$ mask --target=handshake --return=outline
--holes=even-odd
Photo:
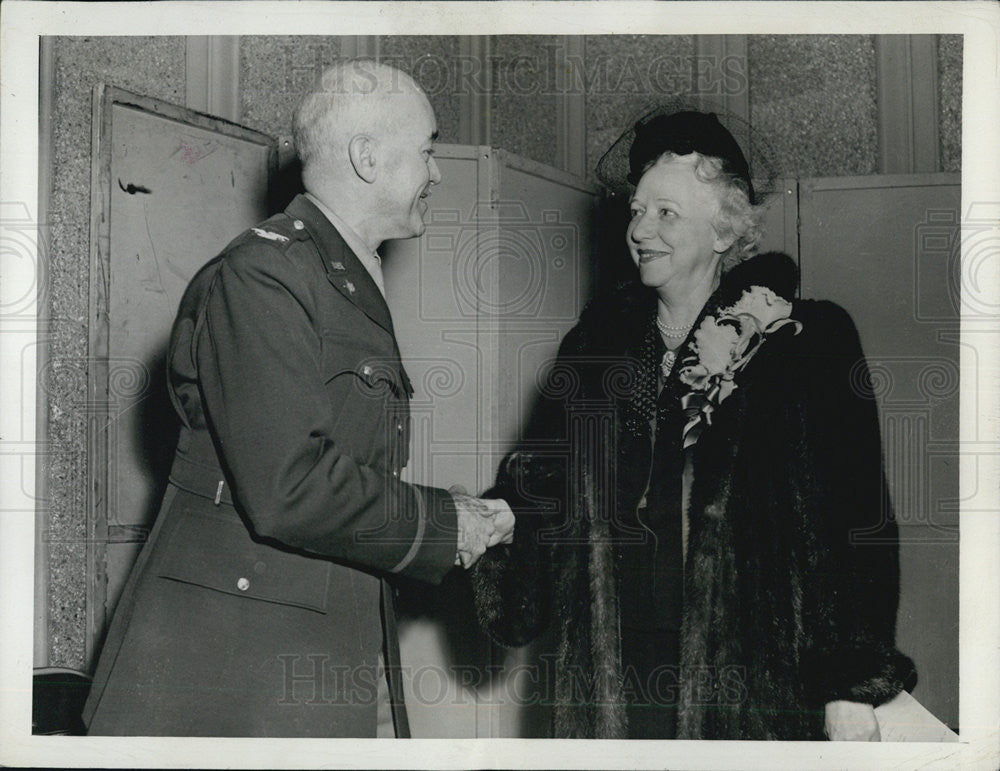
[[[448,490],[454,499],[457,511],[458,537],[456,564],[468,569],[485,553],[486,549],[501,543],[512,543],[515,518],[508,504],[503,499],[486,499],[469,496],[461,486],[454,486]]]

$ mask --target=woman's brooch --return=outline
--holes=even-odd
[[[801,331],[802,323],[789,318],[793,306],[768,288],[761,286],[751,286],[733,306],[719,310],[716,316],[706,316],[694,334],[694,338],[689,347],[692,353],[685,358],[678,378],[691,389],[682,398],[682,407],[688,419],[683,432],[683,445],[685,449],[697,442],[704,425],[711,425],[711,413],[736,389],[735,374],[743,368],[760,348],[768,335],[787,325],[793,325],[795,335]]]

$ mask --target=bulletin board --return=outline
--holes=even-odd
[[[195,272],[243,230],[266,217],[269,185],[277,166],[277,139],[244,127],[155,99],[103,84],[94,89],[92,165],[89,380],[88,589],[88,650],[100,637],[158,509],[176,442],[177,420],[166,393],[165,357],[171,326],[184,289]]]

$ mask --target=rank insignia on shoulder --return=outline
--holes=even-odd
[[[282,234],[265,230],[257,227],[254,227],[250,229],[257,235],[266,239],[281,242],[288,242],[290,238]]]
[[[346,281],[345,283],[345,287],[349,293],[353,294],[356,290],[356,288],[354,284],[350,281]]]
[[[341,262],[331,262],[331,270],[338,272],[342,272],[346,270],[345,265]]]

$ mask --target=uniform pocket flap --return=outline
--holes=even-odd
[[[329,385],[337,378],[343,376],[353,376],[350,380],[351,385],[359,395],[367,399],[383,399],[389,392],[400,399],[402,392],[402,387],[399,381],[393,377],[396,373],[377,362],[372,365],[366,362],[349,369],[340,368],[324,373],[324,383]]]
[[[188,511],[182,514],[182,521],[171,535],[158,576],[242,597],[312,610],[326,613],[329,578],[331,566],[329,562],[289,552],[252,540],[246,527],[238,517]]]
[[[336,378],[346,375],[353,375],[354,387],[365,396],[384,396],[388,390],[398,396],[403,392],[403,388],[399,371],[400,365],[398,355],[391,353],[381,354],[371,345],[371,341],[350,336],[334,334],[324,329],[320,339],[322,355],[321,368],[324,382],[329,384]]]

